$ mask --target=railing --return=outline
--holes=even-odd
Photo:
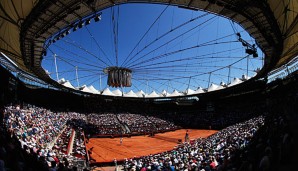
[[[72,131],[69,141],[67,149],[67,153],[66,151],[67,155],[71,155],[69,154],[72,153],[74,140],[75,135],[75,131],[73,128]]]
[[[54,88],[42,80],[38,78],[34,75],[23,70],[19,68],[19,66],[11,60],[10,59],[9,57],[4,54],[5,53],[0,52],[0,65],[7,70],[13,75],[21,81],[27,85],[35,86],[39,87],[48,88]]]
[[[267,78],[268,76],[268,83],[269,83],[277,79],[282,79],[295,72],[296,70],[297,72],[298,66],[298,56],[297,56],[291,60],[291,61],[284,65],[268,73]]]

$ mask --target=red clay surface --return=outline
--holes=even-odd
[[[143,136],[136,136],[129,138],[125,137],[122,144],[120,144],[120,138],[90,138],[89,143],[86,144],[88,150],[93,147],[91,157],[96,160],[96,163],[107,162],[112,162],[115,157],[118,161],[126,158],[130,158],[143,156],[162,152],[172,150],[178,143],[178,139],[182,139],[183,142],[186,131],[186,129],[181,129],[176,131],[164,133],[157,134],[153,137]],[[202,137],[203,138],[213,134],[218,131],[212,130],[200,130],[188,129],[190,139],[194,139]]]

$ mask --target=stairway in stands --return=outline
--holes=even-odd
[[[119,114],[115,114],[118,121],[122,129],[123,134],[130,134],[131,132],[131,131],[126,123],[122,123],[120,119],[119,118]]]

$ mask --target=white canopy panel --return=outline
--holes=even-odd
[[[79,89],[84,92],[93,93],[86,85],[84,85]]]
[[[148,95],[145,97],[150,97],[148,98],[153,97],[160,97],[155,91],[151,91],[153,92]]]
[[[213,91],[220,89],[219,85],[213,84],[213,82],[207,90],[208,92]]]
[[[136,91],[136,95],[139,97],[142,97],[142,99],[145,95],[145,93],[141,90],[137,92]]]
[[[72,84],[68,81],[66,81],[66,82],[62,84],[64,86],[70,88],[75,89],[73,85],[72,87]]]
[[[172,92],[169,96],[171,97],[176,96],[180,96],[184,95],[176,90],[174,90],[173,93]]]
[[[124,97],[140,97],[138,95],[131,90],[129,92],[124,94]]]
[[[167,97],[171,94],[169,93],[165,90],[163,90],[160,95],[162,97]]]
[[[229,87],[242,83],[243,81],[238,78],[234,78],[233,81],[227,86]]]
[[[112,96],[116,96],[109,90],[111,89],[107,88],[103,90],[102,95]]]
[[[58,84],[63,84],[67,81],[63,78],[62,78],[56,82],[60,83]]]
[[[202,87],[199,87],[196,91],[195,89],[195,94],[205,93],[205,92]]]
[[[188,95],[196,94],[195,93],[195,91],[189,88],[184,92]]]
[[[66,82],[62,84],[63,86],[74,89],[76,88],[68,81],[66,81]]]
[[[92,93],[96,94],[100,94],[100,92],[93,87],[93,85],[89,86],[88,88]]]
[[[118,89],[115,90],[111,92],[116,96],[122,96],[122,92]]]
[[[242,76],[242,80],[245,81],[251,79],[249,78],[252,78],[247,75],[243,74]]]
[[[75,89],[75,88],[69,81],[64,79],[65,78],[61,78],[61,79],[57,81],[58,83],[66,87],[70,88]]]

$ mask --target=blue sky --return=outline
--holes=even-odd
[[[164,90],[171,92],[175,89],[179,91],[183,91],[188,88],[195,89],[199,87],[205,88],[211,83],[219,84],[222,81],[226,83],[236,77],[240,77],[247,72],[248,65],[248,76],[256,74],[252,71],[262,67],[262,53],[258,50],[259,58],[246,57],[245,49],[237,39],[235,32],[240,32],[243,39],[253,44],[254,41],[241,27],[225,18],[199,11],[186,10],[175,6],[171,6],[152,4],[126,4],[106,9],[102,11],[102,20],[98,22],[91,21],[91,24],[83,27],[54,43],[49,47],[47,55],[42,62],[42,66],[51,73],[51,77],[56,80],[56,74],[53,54],[57,54],[57,62],[59,79],[64,78],[72,83],[75,87],[77,86],[75,66],[78,68],[79,82],[80,87],[85,84],[88,86],[92,85],[97,89],[103,89],[108,87],[106,79],[107,75],[103,73],[103,69],[110,66],[119,66],[126,67],[132,70],[132,82],[133,86],[124,89],[125,92],[132,90],[136,92],[142,89],[148,93],[152,91],[160,92]],[[113,26],[118,23],[118,30],[117,47],[115,48],[114,39]],[[112,20],[114,10],[114,25]],[[116,49],[119,55],[116,55]]]

